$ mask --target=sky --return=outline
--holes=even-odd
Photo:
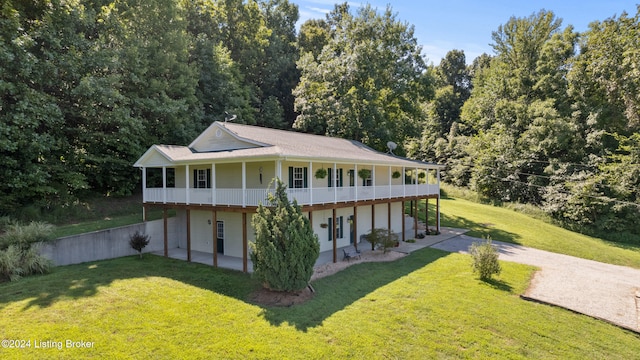
[[[577,32],[587,31],[592,21],[602,21],[608,18],[617,17],[625,11],[631,16],[636,15],[636,0],[446,0],[442,1],[424,0],[370,0],[365,2],[355,1],[347,1],[353,10],[368,4],[382,12],[389,3],[398,20],[414,26],[414,34],[428,62],[438,65],[447,52],[454,49],[463,50],[468,64],[483,53],[493,55],[491,34],[512,17],[527,17],[543,9],[552,11],[557,17],[562,19],[562,29],[571,24]],[[334,4],[345,2],[334,0],[289,0],[299,7],[300,18],[298,25],[310,19],[324,19],[326,14],[334,8]]]

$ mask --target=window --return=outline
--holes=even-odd
[[[303,188],[304,182],[304,176],[303,168],[301,167],[294,167],[293,170],[293,187],[296,188]]]
[[[336,235],[337,239],[342,239],[344,238],[343,227],[343,216],[340,216],[336,218],[337,222],[336,226]],[[328,218],[328,230],[329,232],[328,241],[332,241],[333,239],[333,218]]]
[[[308,176],[308,167],[289,167],[289,188],[307,188],[308,186],[307,182]]]
[[[199,171],[198,169],[198,179],[197,177],[198,184],[197,188],[207,188],[207,183],[206,170],[204,170],[200,169]]]
[[[193,172],[193,187],[196,188],[210,188],[211,186],[211,169],[194,169]]]
[[[328,187],[342,187],[343,185],[343,169],[341,168],[336,169],[335,173],[334,174],[333,168],[329,168],[328,171]]]

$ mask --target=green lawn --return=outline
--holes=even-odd
[[[494,240],[498,240],[549,251],[607,263],[640,268],[640,246],[607,241],[573,232],[510,209],[488,205],[456,198],[442,198],[441,203],[441,226],[470,229],[467,235],[480,238],[490,236]],[[430,227],[434,226],[434,201],[430,201]],[[419,204],[419,217],[424,218],[424,202]]]
[[[80,222],[56,226],[54,233],[54,237],[57,238],[90,232],[129,225],[140,223],[143,221],[142,211],[140,210],[134,214],[130,214],[104,217],[104,218],[92,220],[87,220]],[[161,219],[163,215],[163,211],[159,209],[154,209],[149,211],[147,217],[149,221]],[[167,215],[171,217],[175,215],[175,210],[169,210]]]
[[[356,358],[366,359],[483,358],[587,358],[630,359],[640,354],[640,336],[600,321],[562,309],[521,300],[518,295],[527,287],[533,268],[521,265],[503,262],[503,273],[492,283],[481,282],[470,272],[470,257],[458,254],[450,254],[433,249],[424,249],[395,262],[357,264],[331,277],[314,282],[316,296],[307,303],[289,308],[266,308],[245,301],[258,285],[249,275],[150,255],[142,260],[132,257],[55,268],[52,274],[27,278],[17,282],[0,284],[0,328],[4,339],[31,340],[31,349],[0,349],[0,358],[168,358],[267,358],[271,359]],[[93,342],[92,349],[65,349],[66,340]],[[63,341],[63,350],[37,348],[33,346],[58,342]]]

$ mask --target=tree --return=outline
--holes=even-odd
[[[300,77],[296,64],[299,57],[296,47],[296,23],[299,17],[297,5],[293,4],[287,0],[267,0],[259,3],[265,21],[265,25],[270,31],[263,61],[261,78],[259,82],[261,97],[261,110],[258,116],[258,124],[274,128],[290,128],[295,119],[293,90],[297,84]]]
[[[481,194],[500,201],[519,201],[540,204],[542,200],[542,188],[548,184],[547,164],[551,161],[578,161],[583,142],[581,136],[574,136],[578,126],[571,119],[572,112],[570,99],[567,94],[568,85],[567,76],[578,36],[570,25],[562,31],[560,21],[552,12],[541,11],[526,18],[512,18],[503,26],[493,33],[494,47],[497,54],[491,61],[489,67],[482,67],[474,79],[472,95],[462,108],[461,120],[468,130],[467,134],[478,134],[467,149],[468,161],[472,166],[472,183]],[[504,149],[504,153],[496,150],[496,146]]]
[[[255,242],[250,244],[251,250],[250,255],[254,270],[254,276],[260,280],[264,286],[272,290],[289,292],[303,289],[307,286],[313,272],[314,265],[319,255],[319,241],[310,224],[309,220],[303,216],[300,207],[295,200],[292,204],[288,199],[285,186],[281,180],[276,179],[269,185],[275,187],[274,191],[269,193],[267,199],[268,207],[260,203],[252,221],[256,236]]]
[[[142,250],[149,244],[150,240],[150,239],[149,235],[144,234],[139,232],[140,231],[136,231],[135,233],[130,236],[129,243],[131,247],[139,253],[139,257],[142,258]]]
[[[312,51],[302,55],[298,63],[301,74],[300,83],[293,92],[296,97],[295,108],[299,114],[293,126],[303,131],[319,133],[357,140],[379,150],[385,150],[387,141],[403,142],[407,138],[418,134],[417,123],[423,116],[421,103],[432,96],[432,77],[420,53],[420,49],[413,34],[413,27],[398,21],[389,7],[380,15],[370,6],[362,7],[355,17],[348,12],[348,6],[344,3],[327,16],[330,38],[319,55],[314,56]]]

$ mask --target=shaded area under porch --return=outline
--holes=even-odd
[[[442,227],[440,235],[429,235],[422,239],[415,239],[415,243],[405,242],[401,241],[399,246],[389,250],[409,254],[414,251],[424,248],[465,233],[469,230]],[[218,253],[217,258],[218,267],[232,270],[243,271],[243,258],[219,254]],[[213,266],[213,253],[195,251],[191,250],[191,262],[195,262]],[[314,267],[316,267],[333,262],[333,250],[329,250],[320,253]],[[173,248],[168,250],[168,257],[181,260],[187,261],[187,249],[183,248]],[[338,261],[347,261],[358,262],[358,259],[352,260],[343,260],[343,249],[353,250],[353,245],[337,248],[338,254]],[[372,251],[369,243],[365,241],[358,243],[358,249],[364,253]],[[247,269],[250,273],[254,270],[250,259],[247,259]],[[406,233],[407,239],[413,239],[414,230],[412,229]],[[165,251],[157,251],[152,254],[163,256]]]

